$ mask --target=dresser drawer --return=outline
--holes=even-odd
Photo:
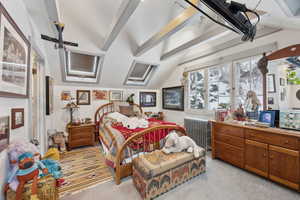
[[[217,141],[232,145],[240,148],[244,148],[244,139],[239,137],[233,137],[227,134],[219,133],[217,133],[215,138]]]
[[[247,129],[246,131],[245,129],[245,135],[246,139],[254,140],[257,141],[273,145],[284,147],[289,149],[298,150],[299,148],[298,140],[297,138],[288,136],[273,134],[265,132],[262,132],[254,130]]]
[[[94,144],[94,140],[90,139],[88,139],[84,138],[84,139],[73,140],[72,142],[69,142],[69,148],[71,148],[85,146],[91,145],[92,147]]]
[[[236,127],[227,125],[217,125],[215,130],[216,135],[219,134],[225,134],[231,136],[239,137],[244,138],[244,133],[243,128]]]
[[[244,153],[243,149],[229,145],[221,142],[217,142],[216,140],[215,144],[216,156],[217,157],[232,164],[241,168],[245,167],[244,166]]]
[[[90,132],[84,132],[80,133],[77,133],[73,134],[73,132],[70,136],[71,140],[76,140],[81,139],[85,138],[83,139],[93,139],[94,137],[94,133]]]
[[[71,131],[72,134],[84,133],[88,132],[86,133],[94,132],[94,128],[92,127],[74,127],[76,128],[72,128]]]

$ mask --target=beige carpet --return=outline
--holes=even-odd
[[[77,149],[66,153],[62,156],[61,163],[62,170],[63,174],[63,178],[65,179],[65,183],[59,188],[59,196],[62,197],[74,194],[95,186],[101,183],[106,182],[113,179],[111,171],[108,168],[105,163],[105,159],[100,151],[99,147],[89,147],[85,148]]]
[[[300,200],[300,195],[299,193],[260,177],[246,171],[230,165],[220,160],[212,160],[207,156],[207,172],[181,185],[154,200]],[[141,200],[141,198],[134,186],[131,177],[122,181],[121,185],[117,185],[112,181],[108,182],[74,195],[75,196],[67,196],[60,200]]]

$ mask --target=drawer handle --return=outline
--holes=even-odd
[[[264,152],[263,157],[266,157],[266,154]]]
[[[289,144],[289,141],[287,140],[283,143],[285,144]]]
[[[272,154],[270,157],[270,160],[273,160],[274,156]]]

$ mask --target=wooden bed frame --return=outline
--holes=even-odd
[[[117,149],[117,153],[115,163],[115,181],[118,186],[121,182],[121,179],[129,176],[132,175],[132,163],[130,163],[122,164],[122,163],[124,159],[123,157],[125,149],[126,149],[138,139],[145,139],[145,135],[155,131],[166,130],[174,130],[178,131],[182,135],[186,135],[186,133],[185,129],[177,125],[160,125],[162,126],[158,126],[146,129],[133,135],[126,140],[122,146]],[[97,135],[100,131],[100,126],[102,122],[104,116],[112,112],[114,112],[114,103],[108,103],[98,108],[95,114],[94,119],[96,126]],[[116,140],[114,136],[109,129],[105,126],[102,127],[109,133],[109,134],[112,139],[112,144],[116,144]],[[161,148],[158,141],[157,143],[156,143],[153,146],[150,151],[149,147],[147,147],[147,152],[149,152],[154,151]],[[142,115],[143,111],[142,108],[138,105],[137,104],[133,104],[134,108],[136,106]],[[144,148],[143,150],[139,152],[146,152]],[[101,142],[101,138],[99,137],[99,138]],[[145,144],[144,147],[145,149]]]

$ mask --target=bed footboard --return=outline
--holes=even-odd
[[[166,134],[174,130],[182,135],[186,135],[185,129],[179,126],[175,125],[161,125],[163,126],[158,126],[151,128],[149,128],[135,134],[126,140],[125,142],[118,150],[115,162],[115,181],[118,186],[121,182],[121,179],[128,176],[132,175],[132,166],[131,162],[127,163],[122,162],[125,160],[124,155],[129,153],[131,160],[133,155],[132,151],[127,150],[133,148],[136,150],[135,154],[136,158],[145,152],[151,152],[156,150],[161,149],[164,143],[166,135],[159,135],[162,134]]]

